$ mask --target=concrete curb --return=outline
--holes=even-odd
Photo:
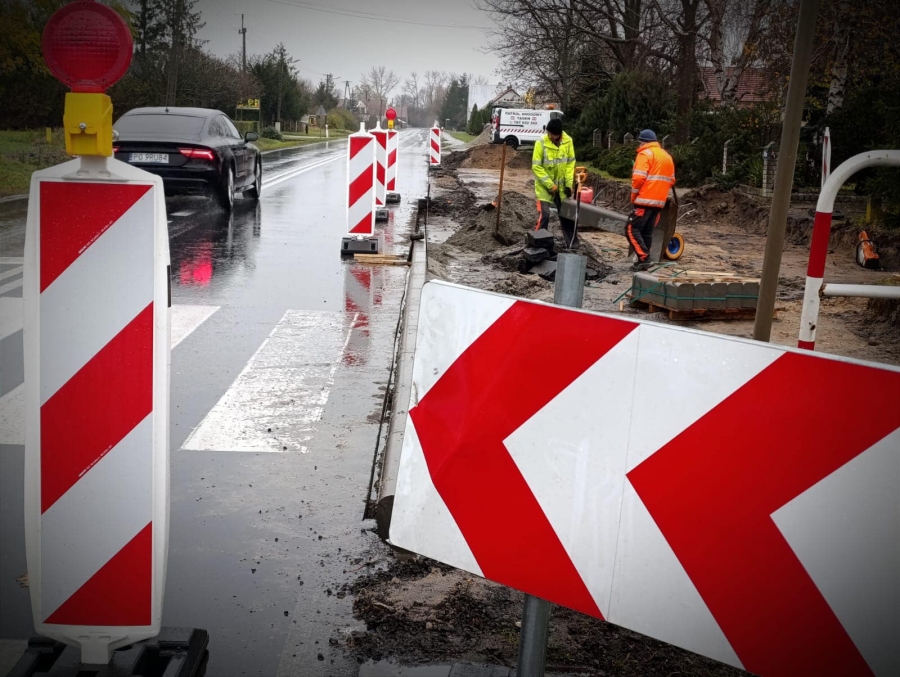
[[[422,291],[427,275],[427,237],[417,241],[411,241],[412,257],[402,321],[401,339],[398,351],[397,370],[391,412],[391,418],[386,440],[375,508],[376,530],[380,538],[387,542],[389,538],[389,531],[400,460],[412,389],[412,375]]]
[[[29,193],[25,193],[23,194],[14,195],[10,196],[7,196],[0,198],[0,203],[4,203],[9,202],[21,200],[29,198]]]

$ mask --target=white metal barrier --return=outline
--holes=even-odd
[[[798,347],[814,351],[821,295],[832,296],[854,296],[870,298],[900,298],[900,290],[896,287],[869,285],[823,285],[834,204],[837,193],[847,179],[861,169],[871,166],[900,166],[900,150],[876,150],[856,155],[844,162],[831,173],[823,186],[817,203],[802,311]]]

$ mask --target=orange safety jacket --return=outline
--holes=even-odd
[[[665,206],[669,191],[675,184],[675,177],[674,164],[670,155],[656,141],[642,144],[638,149],[632,173],[632,181],[631,202],[636,205],[648,207],[661,208]]]

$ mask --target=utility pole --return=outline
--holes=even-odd
[[[345,79],[344,83],[345,87],[344,88],[344,93],[343,97],[344,101],[344,109],[350,107],[349,101],[351,97],[350,81]]]
[[[772,322],[783,248],[801,125],[816,23],[820,0],[801,0],[788,90],[768,227],[764,260],[754,326],[753,339],[766,342],[770,340]]]
[[[244,26],[244,14],[241,14],[241,28],[239,32],[242,36],[242,70],[246,73],[246,36],[247,30]]]
[[[172,27],[172,43],[170,51],[168,66],[166,100],[166,106],[174,106],[176,101],[178,80],[179,62],[181,54],[182,44],[182,35],[183,29],[182,22],[183,0],[176,0]]]

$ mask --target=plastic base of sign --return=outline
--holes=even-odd
[[[103,665],[91,665],[88,671],[80,661],[80,649],[43,637],[31,638],[23,655],[9,673],[8,677],[28,677],[44,675],[51,677],[74,677],[87,674],[98,677],[201,677],[205,676],[209,655],[208,649],[209,637],[207,630],[186,628],[163,628],[157,637],[139,642],[113,651],[110,663]]]
[[[342,238],[341,255],[352,255],[356,253],[380,253],[380,239],[376,236],[370,236],[359,238],[351,236]]]
[[[386,201],[385,199],[386,204],[397,204],[401,202],[401,194],[393,192],[389,192],[386,196]]]
[[[389,220],[389,211],[386,209],[376,209],[375,214],[375,222],[384,222]]]

